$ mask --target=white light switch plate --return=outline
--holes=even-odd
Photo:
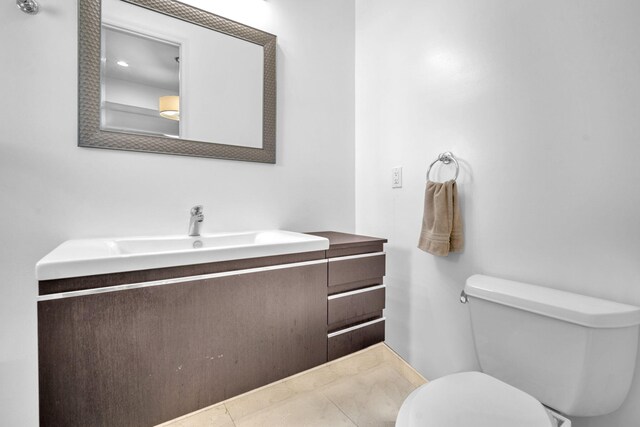
[[[402,167],[396,167],[392,168],[392,188],[401,188],[402,186]]]

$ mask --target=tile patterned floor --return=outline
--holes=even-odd
[[[407,395],[427,381],[384,344],[378,344],[362,351],[233,398],[215,405],[162,424],[161,427],[250,427],[254,426],[295,427],[307,426],[311,427],[342,426],[393,427],[400,407]]]

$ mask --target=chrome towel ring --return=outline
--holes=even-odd
[[[439,161],[445,164],[449,164],[452,162],[455,164],[456,170],[453,180],[457,179],[459,172],[459,166],[458,162],[451,152],[446,152],[439,155],[437,159],[431,163],[428,169],[426,176],[427,182],[429,179],[429,174],[433,166]]]

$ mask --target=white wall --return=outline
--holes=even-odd
[[[356,231],[388,238],[387,341],[425,375],[432,379],[447,373],[477,368],[466,306],[457,301],[466,278],[473,273],[485,273],[640,305],[640,92],[640,2],[633,0],[570,0],[566,1],[446,0],[356,0]],[[425,173],[430,162],[449,149],[461,160],[460,185],[467,242],[465,253],[440,259],[416,249],[421,222]],[[640,425],[640,368],[623,409],[607,417],[576,421],[576,427]],[[404,188],[391,190],[391,167],[404,166]],[[443,169],[441,177],[446,179],[451,171]]]
[[[33,268],[38,259],[66,239],[96,236],[149,235],[159,233],[181,234],[187,232],[189,207],[204,203],[206,218],[203,231],[273,228],[300,230],[332,229],[354,231],[354,6],[352,1],[326,0],[320,2],[241,0],[191,1],[198,6],[267,31],[279,36],[277,165],[272,165],[93,149],[77,147],[77,56],[76,1],[49,0],[40,2],[42,10],[38,16],[28,16],[18,11],[12,1],[0,3],[0,45],[4,58],[0,71],[3,90],[0,110],[0,262],[0,425],[37,426],[37,397],[36,284]]]

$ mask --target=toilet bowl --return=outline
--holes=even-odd
[[[397,427],[427,427],[431,426],[446,427],[570,427],[571,423],[568,419],[546,408],[536,399],[530,395],[488,375],[478,372],[465,372],[446,376],[430,382],[413,391],[404,402],[400,410],[396,423]]]
[[[421,386],[408,396],[401,408],[396,423],[397,427],[570,427],[571,421],[564,415],[585,417],[603,415],[617,410],[625,400],[630,388],[636,361],[640,315],[639,307],[528,284],[475,274],[467,279],[462,300],[469,304],[475,348],[482,372],[469,372],[447,375]]]

